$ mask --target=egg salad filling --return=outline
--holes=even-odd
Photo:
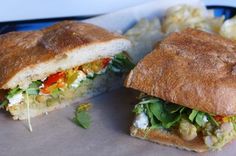
[[[198,137],[202,137],[205,144],[209,149],[214,150],[218,150],[226,144],[236,137],[236,116],[227,116],[225,117],[206,113],[192,109],[179,105],[165,101],[159,98],[148,96],[141,94],[140,97],[140,102],[135,106],[134,111],[136,115],[136,118],[133,124],[136,127],[145,130],[148,134],[148,130],[153,129],[162,129],[167,131],[171,133],[174,133],[178,135],[183,139],[187,141],[191,141]]]

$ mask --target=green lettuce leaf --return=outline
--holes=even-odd
[[[177,112],[182,108],[184,108],[182,106],[170,103],[167,103],[163,105],[164,108],[167,112],[173,114],[171,113],[176,113]]]
[[[17,88],[12,89],[9,91],[7,97],[6,95],[7,99],[9,99],[22,92],[23,92],[19,87],[15,87]]]
[[[205,125],[206,121],[204,121],[204,117],[207,117],[208,121],[213,125],[218,127],[219,125],[219,124],[210,114],[202,112],[196,110],[192,110],[192,111],[189,116],[189,120],[193,123],[196,122],[198,126],[203,127]]]
[[[196,110],[193,110],[189,108],[172,103],[164,101],[158,98],[145,96],[141,96],[141,100],[135,107],[134,112],[137,114],[141,114],[139,113],[144,112],[148,115],[150,127],[159,127],[161,126],[167,129],[172,128],[170,127],[174,126],[180,122],[181,118],[188,118],[190,122],[201,127],[205,126],[206,122],[210,122],[212,124],[216,126],[219,126],[219,124],[210,114],[201,112]],[[207,116],[208,121],[204,120]]]
[[[89,113],[88,114],[88,110],[91,108],[91,104],[87,103],[83,104],[81,104],[76,108],[75,115],[73,119],[74,123],[75,123],[79,126],[86,129],[90,127],[91,125],[91,117]]]
[[[0,102],[0,109],[6,107],[8,104],[8,100],[3,100],[5,101]]]
[[[84,111],[80,112],[76,112],[75,117],[74,116],[73,120],[75,123],[83,128],[87,129],[88,128],[91,126],[91,117],[88,112]]]
[[[137,115],[143,112],[144,112],[144,106],[142,105],[136,105],[134,109],[133,108],[133,112]]]
[[[150,109],[156,118],[162,123],[163,127],[168,128],[169,128],[179,121],[180,119],[180,114],[178,113],[170,113],[165,110],[165,107],[168,107],[168,104],[165,104],[160,102],[158,103],[151,103],[149,104],[150,108]]]
[[[192,122],[194,122],[195,117],[197,116],[198,112],[197,110],[192,110],[191,114],[189,116],[189,120]]]
[[[140,112],[145,112],[149,118],[150,124],[150,128],[156,128],[163,127],[168,129],[169,128],[175,125],[180,120],[181,116],[181,114],[184,109],[182,106],[174,105],[176,104],[167,103],[164,101],[158,98],[146,97],[145,96],[137,106],[136,104],[134,111],[138,114],[142,113]]]
[[[131,62],[128,56],[128,55],[123,52],[124,53],[120,53],[116,55],[115,55],[110,64],[108,65],[108,69],[116,73],[121,73],[128,72],[132,69],[133,69],[135,65]]]
[[[218,127],[219,125],[219,124],[211,115],[207,114],[206,113],[207,118],[211,124]],[[233,123],[234,123],[234,122],[233,121]]]
[[[203,127],[204,126],[206,122],[204,120],[205,113],[201,112],[198,112],[195,119],[196,123],[201,127]]]
[[[32,82],[26,90],[26,92],[30,95],[38,95],[40,91],[39,87],[42,85],[42,81],[38,81],[40,80]]]
[[[150,121],[150,126],[151,124],[150,128],[157,128],[161,126],[161,123],[157,120],[156,119],[154,115],[151,110],[150,111],[149,105],[146,105],[146,109],[148,117]]]
[[[61,92],[62,91],[58,88],[57,88],[53,90],[51,94],[52,97],[57,98],[58,98]]]

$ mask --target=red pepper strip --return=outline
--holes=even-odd
[[[215,120],[219,122],[223,122],[223,118],[225,117],[218,115],[214,116],[213,116]]]
[[[112,58],[105,58],[102,60],[103,66],[103,68],[107,66],[109,63],[111,59]]]
[[[51,75],[45,80],[43,84],[45,85],[43,86],[45,87],[41,88],[41,92],[45,94],[50,94],[50,90],[49,92],[48,87],[49,87],[54,84],[58,82],[58,80],[66,78],[65,77],[65,73],[63,72],[58,72],[58,73]],[[58,87],[60,87],[58,88],[62,87],[62,83],[59,83]]]
[[[44,84],[44,88],[46,88],[57,82],[59,79],[64,79],[65,75],[65,73],[63,72],[58,72],[58,73],[51,75],[45,80],[43,84]]]

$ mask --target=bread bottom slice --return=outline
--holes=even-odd
[[[56,109],[62,108],[71,104],[74,103],[80,102],[87,99],[98,95],[105,92],[118,88],[122,86],[122,82],[123,80],[121,75],[117,75],[111,72],[104,73],[106,74],[96,76],[94,79],[87,79],[81,83],[79,87],[75,90],[69,90],[65,91],[64,95],[66,95],[59,98],[60,100],[47,99],[40,103],[35,100],[36,96],[31,96],[29,101],[30,105],[30,117],[35,117],[42,114],[52,111]],[[24,101],[19,104],[9,107],[7,109],[11,114],[12,115],[14,120],[23,120],[27,119],[27,108],[26,101]]]
[[[130,130],[130,132],[131,136],[146,140],[147,140],[160,144],[174,147],[187,150],[190,151],[200,152],[204,152],[209,151],[208,147],[205,145],[203,139],[200,137],[198,137],[191,141],[186,141],[177,135],[179,134],[172,133],[162,129],[144,130],[137,128],[134,126],[132,126]]]

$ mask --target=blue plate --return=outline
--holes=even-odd
[[[214,10],[214,13],[216,17],[218,17],[224,15],[225,17],[225,19],[227,19],[231,18],[236,15],[236,9],[235,7],[223,6],[208,6],[206,7],[210,10]]]
[[[66,20],[80,20],[87,19],[92,17],[94,16],[89,16],[85,17],[72,17],[64,18],[48,19],[36,20],[24,21],[12,22],[0,23],[0,34],[3,34],[12,31],[21,31],[36,30],[49,26],[59,21]],[[235,7],[223,6],[208,6],[206,7],[210,10],[214,10],[214,13],[216,17],[218,17],[224,15],[227,20],[235,15],[236,15],[236,9]]]

